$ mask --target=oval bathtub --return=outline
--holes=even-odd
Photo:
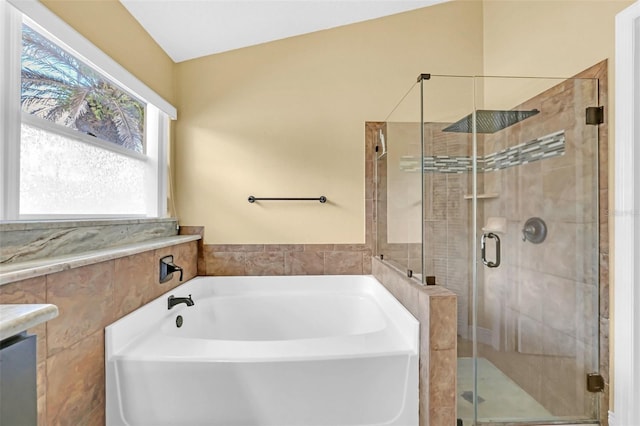
[[[108,426],[210,425],[215,426],[314,426],[386,425],[413,426],[418,425],[418,321],[372,276],[285,276],[281,277],[199,277],[191,280],[108,326],[105,331],[106,393],[106,418]],[[187,297],[191,293],[195,306],[182,303],[168,310],[167,296]],[[182,326],[177,326],[177,316],[182,317]]]

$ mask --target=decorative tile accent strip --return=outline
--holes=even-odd
[[[487,172],[525,164],[544,159],[563,155],[565,151],[565,132],[563,130],[496,152],[477,159],[477,167],[479,172]],[[467,156],[424,156],[424,172],[439,173],[463,173],[472,171],[472,158]],[[406,172],[416,172],[420,170],[419,160],[415,157],[409,156],[402,156],[400,162],[400,169]]]
[[[486,172],[490,171],[503,169],[561,155],[565,154],[565,132],[562,130],[528,142],[526,142],[486,156],[483,159],[482,171]]]
[[[434,157],[425,157],[425,161],[424,168],[426,172],[453,173],[463,173],[472,170],[472,158],[463,156],[458,157],[436,156]]]

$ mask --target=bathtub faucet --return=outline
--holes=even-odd
[[[160,259],[160,273],[159,282],[162,283],[169,281],[173,276],[173,272],[180,272],[179,281],[183,281],[183,269],[179,266],[174,264],[172,255],[164,257]]]
[[[177,305],[181,303],[185,303],[188,306],[193,306],[194,302],[191,296],[187,297],[175,297],[171,294],[168,298],[168,309],[172,309],[175,305]]]

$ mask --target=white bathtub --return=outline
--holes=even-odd
[[[195,278],[106,327],[106,420],[108,426],[215,425],[325,426],[376,425],[416,426],[418,422],[418,378],[419,322],[372,276],[287,276],[283,277],[201,277]],[[178,305],[168,310],[167,295],[183,297],[192,294],[194,306]],[[175,321],[182,316],[183,324],[179,329]]]

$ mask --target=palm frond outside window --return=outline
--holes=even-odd
[[[123,147],[139,153],[144,153],[144,122],[145,108],[144,104],[50,40],[23,23],[22,34],[21,77],[21,106],[23,111],[28,113]]]

